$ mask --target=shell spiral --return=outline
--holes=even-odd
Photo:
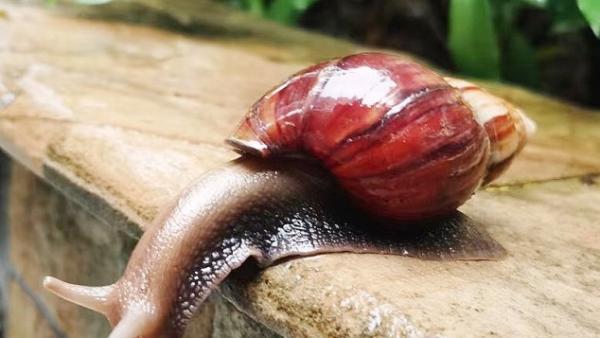
[[[467,200],[480,185],[487,183],[504,170],[524,145],[527,132],[534,125],[517,108],[468,82],[444,77],[407,58],[379,53],[362,53],[321,63],[302,70],[268,93],[255,103],[228,142],[241,152],[270,157],[296,153],[306,154],[319,160],[329,170],[357,205],[375,216],[397,222],[414,221],[443,215],[453,211]]]

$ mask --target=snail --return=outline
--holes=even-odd
[[[487,184],[504,171],[535,129],[535,124],[511,104],[466,81],[442,76],[413,60],[381,53],[362,53],[327,61],[304,69],[270,91],[253,105],[227,143],[243,155],[224,167],[205,174],[192,184],[155,219],[134,250],[123,276],[114,284],[101,287],[78,286],[46,276],[44,286],[60,297],[104,314],[114,327],[110,338],[145,337],[181,337],[190,318],[206,298],[231,272],[251,257],[264,268],[285,257],[330,252],[350,252],[396,254],[426,259],[460,259],[487,260],[500,258],[505,252],[476,222],[456,210],[481,186]]]

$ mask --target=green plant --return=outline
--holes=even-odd
[[[298,19],[316,0],[274,0],[270,1],[266,0],[229,0],[230,3],[255,15],[263,17],[288,25],[292,25],[296,23]]]
[[[500,76],[500,52],[497,40],[496,28],[493,23],[492,10],[489,1],[485,0],[454,0],[450,3],[449,14],[449,31],[448,44],[456,65],[464,74],[493,79],[498,79]]]
[[[552,19],[551,34],[560,34],[575,31],[589,26],[598,37],[600,37],[600,0],[451,0],[449,12],[449,30],[448,45],[455,65],[465,75],[489,79],[507,80],[536,88],[539,84],[537,52],[525,36],[516,28],[515,21],[520,11],[528,7],[546,11]]]
[[[599,38],[600,36],[600,1],[596,0],[578,0],[577,2],[579,8],[589,24],[590,27]]]

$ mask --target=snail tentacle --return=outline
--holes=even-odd
[[[55,278],[47,276],[43,281],[43,286],[50,291],[64,299],[68,300],[79,305],[103,314],[106,315],[108,311],[109,296],[113,293],[114,286],[92,287],[84,286],[67,283]]]

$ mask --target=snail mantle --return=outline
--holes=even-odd
[[[106,336],[110,329],[103,318],[59,300],[41,289],[40,278],[47,274],[84,285],[109,285],[123,270],[129,255],[146,224],[194,178],[237,157],[221,142],[249,106],[274,84],[320,58],[314,50],[304,64],[272,61],[276,49],[266,37],[236,37],[240,42],[194,39],[150,28],[76,19],[35,9],[3,6],[5,15],[0,24],[0,78],[0,145],[15,160],[4,193],[11,239],[7,329],[10,336]],[[489,85],[488,89],[525,109],[538,123],[539,131],[501,181],[479,193],[460,210],[485,226],[486,230],[508,250],[505,260],[490,262],[443,262],[382,255],[334,254],[286,261],[260,272],[248,265],[242,273],[234,274],[196,315],[185,337],[230,337],[236,332],[249,336],[351,336],[389,337],[442,335],[447,336],[598,336],[600,325],[597,321],[600,296],[597,289],[600,261],[597,220],[600,189],[596,175],[600,170],[600,115],[509,87]],[[354,52],[345,44],[340,44],[340,55]]]

